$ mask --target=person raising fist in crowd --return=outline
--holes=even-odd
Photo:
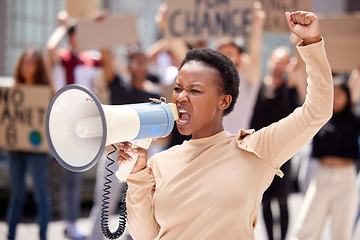
[[[134,239],[243,239],[254,239],[259,209],[263,193],[271,183],[275,175],[282,175],[280,167],[310,141],[315,134],[332,117],[333,87],[331,71],[326,56],[318,19],[314,13],[302,11],[285,13],[290,30],[302,40],[297,48],[307,66],[308,82],[308,92],[304,104],[289,115],[278,122],[257,131],[249,130],[241,130],[235,135],[223,130],[223,117],[231,112],[238,96],[239,80],[237,68],[230,59],[220,52],[207,48],[195,49],[188,51],[179,69],[171,100],[178,106],[179,119],[176,123],[180,133],[184,135],[192,135],[192,139],[154,155],[148,159],[146,150],[139,148],[132,149],[129,142],[119,143],[118,165],[131,159],[128,152],[138,153],[139,157],[128,179],[128,187],[127,198],[129,230]]]

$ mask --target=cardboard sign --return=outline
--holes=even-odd
[[[288,11],[290,12],[300,10],[311,11],[311,7],[310,0],[259,0],[262,4],[263,9],[266,14],[266,18],[264,24],[264,31],[273,32],[289,32],[289,28],[286,19],[285,12]]]
[[[107,48],[124,44],[129,44],[138,43],[138,38],[136,20],[136,14],[128,14],[126,15],[110,16],[103,20],[99,21],[87,20],[79,21],[77,25],[77,39],[79,48],[83,50],[93,48]]]
[[[181,38],[185,40],[206,39],[211,37],[216,38],[227,36],[234,37],[241,37],[248,38],[251,33],[252,9],[252,0],[180,0],[167,0],[168,9],[167,22],[165,33],[167,37]]]
[[[91,19],[95,14],[99,12],[100,8],[100,5],[99,0],[67,0],[66,2],[66,6],[65,8],[68,13],[70,16],[79,20],[82,19]]]
[[[334,72],[340,73],[345,72],[349,72],[356,68],[360,66],[360,14],[344,14],[342,15],[318,15],[322,36],[324,37],[326,53],[332,70]]]
[[[41,152],[45,153],[48,151],[48,147],[45,134],[45,119],[47,107],[50,101],[51,93],[50,88],[46,86],[28,86],[23,85],[10,88],[6,87],[0,87],[0,148],[11,150],[34,152]]]

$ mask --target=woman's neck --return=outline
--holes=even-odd
[[[207,134],[200,134],[198,133],[192,134],[192,139],[200,139],[210,137],[215,135],[219,133],[224,131],[224,129],[215,129],[217,130],[210,132],[205,133]]]
[[[223,117],[221,116],[219,116],[219,121],[218,121],[214,124],[210,124],[199,131],[197,132],[192,133],[192,139],[197,139],[209,137],[217,134],[223,131],[224,131],[223,122],[222,122]]]

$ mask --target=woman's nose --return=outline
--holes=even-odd
[[[177,100],[180,102],[187,101],[188,99],[187,91],[186,90],[182,90],[179,94],[178,92]]]

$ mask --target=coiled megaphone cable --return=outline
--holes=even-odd
[[[109,213],[108,208],[110,198],[109,198],[111,186],[109,185],[113,182],[109,179],[114,173],[109,167],[113,164],[114,164],[115,161],[109,157],[109,156],[117,151],[117,149],[112,143],[111,145],[114,149],[114,150],[107,154],[106,158],[110,161],[106,166],[105,169],[107,170],[108,174],[105,175],[105,180],[106,180],[104,184],[102,204],[101,213],[101,228],[103,233],[106,238],[111,239],[116,239],[120,237],[124,232],[126,225],[126,218],[127,214],[126,207],[126,201],[127,183],[124,190],[124,192],[122,202],[120,206],[120,210],[119,223],[117,230],[115,232],[111,232],[109,228]]]

